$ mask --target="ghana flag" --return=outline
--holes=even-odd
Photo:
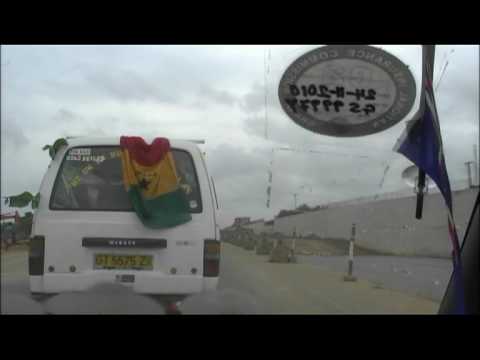
[[[169,140],[165,138],[155,138],[151,145],[147,144],[141,137],[130,137],[122,136],[120,140],[123,177],[124,183],[134,209],[139,218],[145,226],[153,228],[163,228],[176,226],[187,222],[192,219],[185,194],[179,186],[179,182],[173,157],[171,153]]]

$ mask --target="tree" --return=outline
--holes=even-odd
[[[52,160],[55,156],[58,151],[61,147],[69,145],[68,144],[65,138],[60,138],[56,140],[53,145],[45,145],[43,148],[43,150],[49,150],[49,154]]]
[[[5,200],[5,204],[11,207],[22,208],[31,205],[33,209],[37,208],[39,203],[40,198],[40,194],[38,193],[34,195],[27,191],[26,191],[18,195],[15,195],[7,196]]]
[[[5,204],[11,207],[22,208],[31,205],[32,209],[38,208],[40,199],[40,194],[38,193],[34,195],[27,191],[25,191],[18,195],[7,196],[5,200]],[[53,145],[45,145],[42,150],[49,150],[49,156],[53,159],[58,151],[64,146],[68,146],[67,140],[63,138],[60,138],[55,141]]]
[[[300,205],[298,208],[297,206],[297,210],[304,212],[307,212],[312,210],[307,204],[304,204]]]
[[[282,209],[278,214],[276,217],[279,218],[294,215],[302,213],[302,211],[296,210],[284,210]]]

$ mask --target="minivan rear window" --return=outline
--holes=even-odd
[[[129,198],[123,183],[120,150],[119,146],[94,146],[90,147],[76,147],[69,150],[63,160],[55,182],[50,201],[50,209],[55,210],[111,211],[133,211]],[[190,153],[184,150],[171,149],[180,181],[180,186],[186,193],[191,213],[202,213],[202,203],[196,170]]]

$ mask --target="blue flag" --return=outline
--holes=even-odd
[[[409,123],[405,131],[395,145],[394,150],[404,155],[435,182],[444,198],[448,211],[448,224],[449,234],[453,249],[452,253],[454,270],[453,274],[456,297],[456,313],[465,314],[464,298],[463,273],[461,263],[460,248],[453,215],[453,205],[450,184],[446,167],[439,122],[435,101],[432,83],[433,83],[434,45],[423,45],[422,91],[419,111]]]

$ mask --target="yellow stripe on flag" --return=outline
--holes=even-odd
[[[138,184],[137,179],[135,175],[134,169],[132,168],[130,156],[128,150],[122,150],[121,153],[122,169],[124,184],[127,186],[131,186],[136,185]]]
[[[138,186],[141,188],[142,194],[146,199],[151,199],[177,190],[179,185],[179,181],[171,152],[168,152],[164,158],[159,163],[152,166],[142,166],[135,161],[126,150],[122,150],[122,159],[124,182],[132,186]]]

